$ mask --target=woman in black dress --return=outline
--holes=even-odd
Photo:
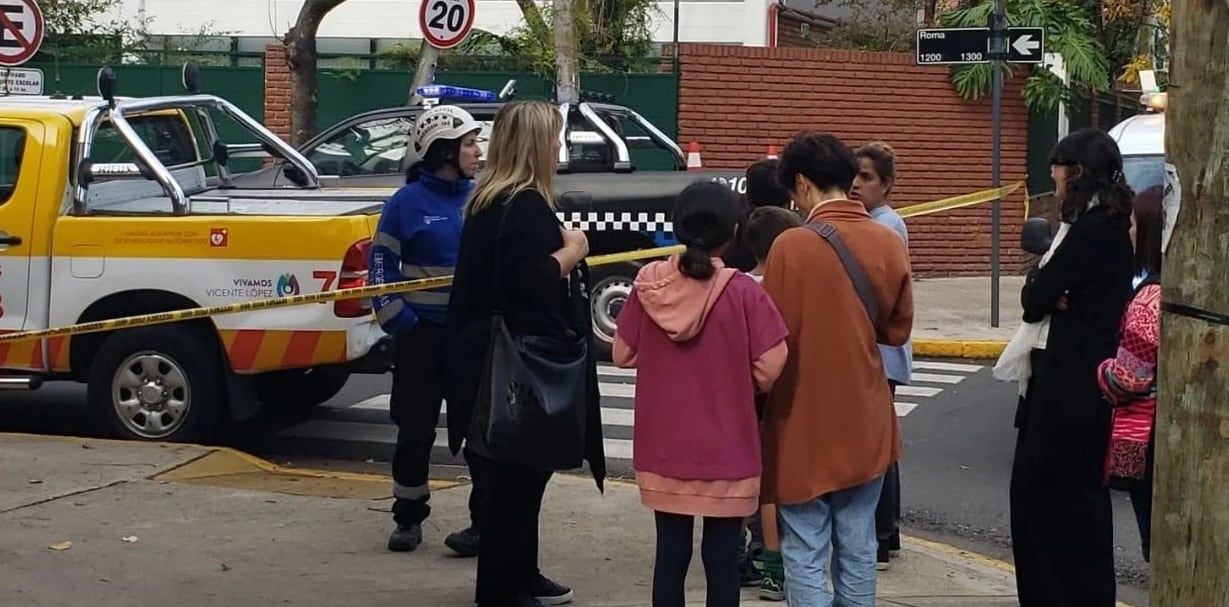
[[[1133,263],[1130,223],[1133,194],[1123,178],[1121,154],[1115,142],[1104,131],[1083,128],[1057,143],[1050,162],[1064,224],[1042,265],[1027,279],[1023,294],[1023,320],[1039,330],[1027,356],[1030,370],[1016,416],[1018,436],[1010,488],[1012,538],[1019,600],[1022,607],[1114,607],[1116,585],[1113,555],[1113,518],[1109,491],[1103,481],[1110,430],[1110,411],[1101,397],[1096,377],[1097,364],[1115,354],[1120,320],[1131,294]]]
[[[542,497],[553,472],[475,452],[483,449],[468,443],[490,332],[489,320],[493,312],[501,311],[509,333],[514,337],[537,336],[572,341],[591,332],[588,301],[578,296],[577,266],[589,252],[584,232],[564,228],[556,215],[552,188],[563,125],[558,108],[541,100],[507,103],[496,115],[487,152],[488,162],[467,204],[447,320],[452,348],[449,365],[454,393],[448,402],[449,444],[455,454],[464,440],[471,467],[481,466],[484,481],[489,483],[477,566],[476,599],[479,607],[536,607],[566,603],[572,599],[573,590],[542,575],[538,567],[538,526]],[[585,436],[557,437],[571,445],[583,440],[585,458],[600,490],[605,471],[595,360],[589,354],[586,361],[585,402],[573,405],[585,408]]]

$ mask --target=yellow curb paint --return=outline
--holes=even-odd
[[[391,477],[385,475],[286,467],[229,447],[181,443],[44,435],[24,433],[0,433],[0,438],[9,437],[79,444],[103,444],[127,447],[147,446],[176,451],[199,450],[198,456],[150,476],[150,480],[267,491],[308,496],[365,499],[382,499],[391,497]],[[433,490],[447,489],[463,484],[456,481],[432,480],[429,484]]]
[[[391,497],[391,479],[382,475],[289,468],[285,468],[235,450],[219,449],[210,452],[185,464],[154,476],[150,480],[237,489],[254,490],[302,496],[336,498],[377,500]],[[429,481],[433,490],[445,489],[461,484],[454,481]]]
[[[1007,341],[950,340],[929,339],[917,339],[912,342],[912,349],[914,356],[921,357],[946,358],[981,359],[996,359],[1000,356],[1007,345]]]
[[[1014,574],[1015,570],[1012,564],[989,556],[967,550],[954,546],[911,536],[901,535],[902,542],[936,552],[970,561],[977,564],[1008,573]],[[1133,606],[1118,600],[1115,607],[1133,607]]]

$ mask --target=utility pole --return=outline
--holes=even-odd
[[[990,17],[989,50],[992,73],[992,188],[999,188],[1001,184],[1001,116],[1003,85],[1003,64],[1007,54],[1006,43],[1006,20],[1004,0],[996,0],[994,10]],[[992,203],[991,220],[991,326],[997,328],[1000,324],[1000,239],[1001,200],[997,198]]]
[[[575,103],[579,101],[578,62],[571,6],[571,0],[553,0],[552,9],[552,18],[556,74],[556,103]]]
[[[1208,607],[1229,605],[1229,287],[1229,132],[1219,126],[1229,122],[1229,4],[1210,0],[1173,0],[1170,39],[1172,56],[1166,115],[1166,154],[1181,180],[1181,211],[1164,259],[1152,539],[1151,607]]]
[[[407,106],[422,105],[423,99],[417,92],[419,87],[426,86],[434,83],[435,73],[441,51],[423,39],[420,49],[420,56],[407,100]]]

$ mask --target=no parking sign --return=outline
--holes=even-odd
[[[44,26],[43,15],[35,0],[11,0],[0,5],[0,66],[13,67],[29,61],[38,51],[44,39]]]

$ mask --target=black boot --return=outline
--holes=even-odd
[[[421,544],[423,537],[422,529],[420,524],[415,523],[413,524],[398,524],[394,531],[390,535],[388,543],[388,550],[396,552],[408,552],[413,551]]]
[[[472,526],[462,530],[452,533],[445,538],[444,542],[446,546],[462,557],[471,558],[478,556],[480,544],[480,533],[476,528]]]

